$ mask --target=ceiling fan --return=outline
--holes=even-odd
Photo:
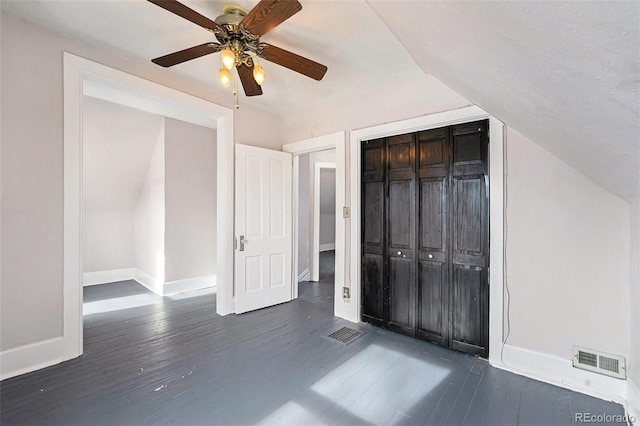
[[[260,41],[260,37],[301,10],[303,6],[296,0],[261,0],[249,13],[237,4],[227,3],[223,4],[223,14],[212,20],[204,16],[175,0],[148,0],[149,2],[192,22],[212,32],[218,41],[206,43],[153,59],[152,62],[164,67],[170,67],[200,57],[220,51],[223,65],[219,73],[219,79],[227,88],[232,79],[230,71],[235,67],[247,97],[262,94],[261,84],[264,80],[264,70],[259,64],[257,58],[262,58],[319,81],[326,73],[328,67],[288,51]]]

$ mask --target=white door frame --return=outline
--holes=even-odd
[[[352,224],[350,233],[351,271],[350,276],[351,290],[351,302],[348,306],[346,319],[356,322],[360,322],[360,307],[361,231],[360,217],[361,213],[361,141],[430,129],[485,119],[490,120],[489,166],[490,259],[489,278],[490,287],[489,332],[489,361],[500,363],[500,355],[503,343],[504,263],[504,226],[505,222],[504,201],[504,160],[505,128],[501,122],[476,105],[459,109],[357,130],[350,133],[350,175],[351,179],[350,190]]]
[[[298,222],[299,168],[299,155],[330,149],[336,149],[336,208],[339,213],[346,204],[346,145],[345,141],[346,135],[344,131],[283,145],[283,151],[293,153],[293,237],[292,270],[293,284],[298,282]],[[348,314],[347,310],[349,305],[348,299],[342,299],[342,289],[345,285],[345,278],[348,274],[345,269],[348,265],[346,254],[347,221],[338,213],[336,223],[335,286],[334,309],[334,315],[345,319]],[[298,298],[298,285],[292,285],[293,294],[292,298]]]
[[[320,245],[319,241],[320,231],[320,178],[321,170],[336,170],[336,164],[334,163],[315,162],[313,195],[313,227],[312,250],[310,269],[311,281],[319,281],[319,259]],[[336,207],[336,222],[338,219],[338,210]]]
[[[217,303],[217,314],[225,315],[233,312],[233,183],[234,145],[233,110],[162,85],[92,61],[64,52],[63,62],[64,66],[64,210],[63,329],[61,361],[81,356],[83,350],[82,285],[83,260],[82,163],[83,134],[82,130],[83,98],[86,91],[93,91],[92,95],[114,91],[138,108],[173,118],[217,129]]]

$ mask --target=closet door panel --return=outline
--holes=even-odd
[[[362,208],[361,225],[361,244],[362,256],[361,287],[362,291],[361,310],[363,320],[384,326],[385,322],[384,302],[385,298],[385,275],[384,260],[386,255],[385,250],[385,178],[386,148],[384,139],[370,141],[363,142],[362,147],[361,167],[362,171],[362,192],[361,204]]]
[[[488,146],[487,121],[454,126],[452,132],[453,169],[451,178],[452,212],[451,228],[452,237],[451,322],[451,348],[486,357],[488,353],[488,333],[489,285],[488,281],[489,251],[487,156]]]
[[[417,335],[427,340],[444,346],[448,346],[449,326],[449,293],[448,194],[449,167],[450,161],[448,128],[443,128],[418,133],[418,174],[419,178],[418,201],[418,218],[419,222],[418,241],[419,272],[418,278]]]
[[[403,333],[415,335],[416,286],[416,259],[415,255],[416,237],[416,197],[415,174],[415,140],[413,134],[390,137],[388,141],[387,190],[387,248],[388,282],[388,319],[390,328]]]

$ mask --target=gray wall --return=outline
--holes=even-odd
[[[313,226],[313,215],[314,211],[313,206],[314,195],[315,163],[319,162],[330,163],[335,163],[335,149],[332,149],[301,155],[299,161],[299,187],[298,238],[298,273],[301,274],[310,266],[310,259],[312,252]],[[335,220],[334,225],[333,235],[335,235]]]
[[[320,220],[319,224],[320,228],[319,242],[321,251],[323,245],[331,244],[335,244],[336,220],[335,197],[336,199],[336,174],[335,169],[322,169],[320,175]]]

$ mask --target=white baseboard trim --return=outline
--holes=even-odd
[[[619,403],[626,407],[628,381],[614,378],[572,367],[572,361],[552,355],[505,344],[501,359],[489,360],[492,366],[540,381],[582,393],[602,399]]]
[[[310,270],[311,269],[307,268],[299,274],[298,278],[298,282],[303,281],[307,281],[310,277]]]
[[[319,252],[321,252],[335,250],[335,243],[329,243],[327,244],[320,244],[319,247]]]
[[[216,285],[216,275],[211,275],[207,276],[195,277],[185,279],[177,280],[165,283],[163,293],[165,295],[171,295],[194,290],[215,287]]]
[[[65,350],[62,337],[59,337],[22,346],[0,352],[0,380],[6,379],[30,372],[53,365],[57,364],[66,360],[64,356]]]
[[[89,286],[135,279],[135,268],[125,268],[123,269],[110,270],[93,272],[87,272],[83,273],[83,286]]]
[[[156,278],[139,269],[136,268],[134,278],[137,282],[159,296],[163,296],[163,287],[162,283],[157,283]]]
[[[640,424],[640,391],[633,381],[628,379],[627,382],[627,414],[629,418],[634,417],[634,424]]]

